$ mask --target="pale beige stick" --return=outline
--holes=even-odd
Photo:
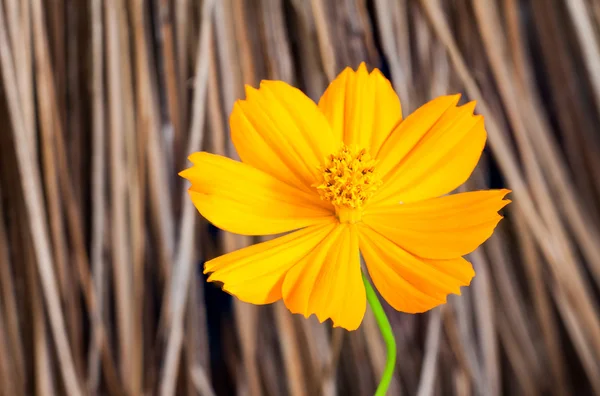
[[[145,335],[143,329],[145,279],[144,275],[145,255],[145,208],[143,204],[145,195],[144,182],[145,154],[139,142],[145,140],[147,118],[140,110],[143,106],[138,97],[140,88],[133,92],[133,82],[131,77],[138,69],[132,67],[131,57],[137,57],[135,61],[149,63],[149,59],[141,58],[146,53],[134,51],[131,56],[129,51],[139,48],[141,38],[146,36],[143,12],[139,1],[129,1],[132,25],[127,24],[125,4],[121,3],[119,9],[120,33],[121,47],[125,49],[121,61],[121,73],[124,77],[123,83],[125,114],[125,158],[128,169],[127,176],[127,208],[129,224],[127,228],[130,236],[128,254],[129,259],[132,264],[131,273],[132,320],[131,373],[129,380],[130,392],[135,395],[141,393],[145,367],[145,360],[144,347]],[[128,25],[134,31],[134,42],[130,48]],[[135,96],[138,102],[134,101]]]
[[[454,369],[453,378],[453,384],[454,394],[460,396],[472,396],[472,388],[467,374],[462,370],[458,369]]]
[[[120,29],[119,0],[110,0],[105,3],[105,15],[107,46],[107,53],[109,120],[109,154],[111,213],[111,239],[113,276],[115,284],[115,297],[116,303],[120,369],[121,377],[125,384],[127,390],[131,391],[130,379],[132,374],[133,315],[131,284],[131,264],[128,258],[128,234],[126,228],[126,179],[123,170],[125,166],[124,155],[124,139],[126,131],[124,110],[125,108],[123,87],[124,83],[121,67],[121,58],[126,49],[121,46],[119,29]]]
[[[30,1],[7,0],[5,3],[9,20],[8,27],[13,29],[12,46],[13,44],[12,53],[14,54],[15,70],[19,90],[20,104],[23,114],[26,135],[30,142],[30,146],[37,159],[38,141],[35,124],[36,120],[34,106],[33,68],[32,51]]]
[[[104,82],[104,66],[102,6],[102,0],[91,0],[90,10],[92,51],[92,93],[92,184],[91,188],[92,214],[91,249],[90,254],[94,284],[97,294],[97,316],[93,317],[92,341],[88,356],[88,373],[87,386],[90,393],[96,393],[100,382],[100,341],[99,328],[104,309],[103,304],[105,292],[105,261],[103,256],[105,224],[105,184],[106,142]]]
[[[441,311],[445,307],[441,307],[430,311],[426,335],[425,354],[422,366],[422,368],[417,396],[432,396],[434,393],[434,386],[436,382],[439,351],[440,347],[441,333]]]
[[[191,367],[190,369],[191,373],[190,373],[196,392],[203,396],[216,396],[216,394],[212,387],[210,380],[207,375],[205,370],[201,367]]]
[[[300,352],[298,346],[298,341],[294,327],[293,317],[284,304],[282,300],[275,304],[274,311],[275,321],[277,328],[279,342],[283,359],[286,378],[287,389],[290,396],[308,396],[305,375],[304,375],[300,359]]]
[[[322,0],[311,0],[312,9],[316,28],[321,59],[327,78],[330,81],[334,79],[338,68],[334,47],[333,38],[327,21],[326,8],[325,2]]]
[[[218,47],[213,39],[211,43],[211,55],[208,82],[207,102],[208,111],[210,146],[205,148],[212,153],[225,156],[227,151],[227,140],[228,126],[226,125],[224,115],[226,112],[222,104],[223,103],[221,91],[219,84],[219,66],[217,57]],[[219,8],[217,4],[215,7],[215,22],[214,26],[215,34],[218,34],[217,24],[219,24],[216,10]]]
[[[239,323],[236,330],[240,343],[242,359],[240,371],[244,372],[244,375],[236,386],[238,392],[251,396],[258,396],[264,393],[262,389],[259,366],[257,365],[258,314],[259,307],[236,301],[234,304],[234,312],[237,324]],[[224,250],[228,252],[242,248],[251,244],[250,238],[238,238],[234,235],[226,233],[223,237]]]
[[[233,107],[234,101],[243,94],[242,75],[239,66],[239,58],[236,46],[230,44],[235,43],[235,32],[234,28],[231,7],[232,7],[231,0],[219,2],[215,5],[215,27],[216,35],[221,38],[221,43],[217,47],[220,80],[223,99],[224,111],[224,115],[227,119]],[[227,146],[228,151],[233,148]]]
[[[141,393],[141,389],[144,366],[143,346],[144,334],[141,327],[143,323],[144,261],[144,247],[145,233],[143,219],[145,208],[141,203],[144,190],[142,184],[143,177],[144,157],[137,158],[144,151],[137,148],[139,129],[136,129],[136,108],[134,103],[133,80],[132,44],[130,38],[130,20],[126,0],[118,0],[117,4],[119,47],[121,51],[119,68],[122,77],[121,85],[123,112],[123,125],[125,133],[121,141],[122,159],[128,170],[127,175],[121,179],[125,181],[123,207],[128,215],[124,220],[123,226],[128,234],[121,243],[126,243],[121,248],[129,264],[127,270],[128,274],[127,293],[131,301],[129,305],[131,318],[130,323],[131,356],[128,362],[130,365],[129,378],[123,382],[127,383],[126,389],[135,395]]]
[[[32,334],[33,338],[32,343],[34,365],[33,369],[36,380],[35,386],[36,394],[42,396],[52,396],[56,394],[55,388],[54,367],[51,361],[49,346],[49,341],[47,335],[47,328],[44,316],[42,297],[38,291],[39,284],[36,278],[35,268],[30,254],[26,253],[29,257],[26,259],[28,268],[28,285],[32,291],[31,296]],[[22,246],[27,246],[24,242]]]
[[[195,387],[196,382],[194,376],[201,371],[204,378],[210,378],[211,373],[210,368],[210,360],[207,321],[205,310],[205,306],[203,299],[204,294],[203,279],[199,280],[197,275],[193,271],[191,277],[192,283],[188,290],[188,302],[185,315],[185,332],[183,344],[185,348],[183,351],[185,355],[185,362],[188,373],[186,380],[187,380],[188,395],[192,396],[196,396]],[[193,256],[197,258],[199,249],[195,248]],[[201,239],[207,239],[206,235],[199,233]]]
[[[500,356],[497,337],[496,308],[490,271],[490,264],[483,253],[481,249],[472,253],[469,257],[473,263],[476,275],[472,282],[473,291],[475,298],[474,305],[477,322],[477,331],[480,338],[480,347],[482,351],[484,367],[486,390],[486,395],[492,396],[501,394],[501,385]]]
[[[20,37],[24,30],[28,30],[27,26],[22,26],[19,16],[21,10],[20,10],[16,0],[5,0],[7,30],[10,46],[5,49],[10,50],[14,57],[14,66],[20,65],[23,60],[22,58],[23,52],[18,50],[22,44]],[[20,85],[21,81],[17,80],[17,84]],[[18,88],[21,92],[21,87]]]

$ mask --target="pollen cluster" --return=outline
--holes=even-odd
[[[326,165],[319,168],[322,172],[322,180],[315,185],[322,199],[330,201],[337,209],[360,209],[366,200],[370,198],[381,184],[381,180],[375,170],[376,160],[372,158],[366,149],[352,146],[343,145],[338,153],[329,155],[326,161]]]

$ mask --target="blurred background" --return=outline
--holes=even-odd
[[[513,190],[505,219],[491,239],[469,257],[478,273],[470,288],[444,306],[422,315],[407,315],[388,309],[398,344],[397,371],[388,395],[600,395],[600,1],[590,0],[66,0],[0,0],[0,395],[290,395],[295,396],[372,395],[385,363],[385,346],[369,310],[360,329],[351,333],[290,314],[282,304],[259,307],[241,303],[205,281],[201,263],[217,255],[249,245],[257,240],[220,232],[203,220],[188,200],[185,184],[176,174],[187,166],[186,155],[199,149],[236,157],[228,134],[228,116],[236,99],[243,97],[243,84],[257,85],[261,79],[281,79],[299,87],[316,100],[340,70],[363,62],[386,73],[400,96],[405,116],[434,96],[458,92],[478,103],[476,111],[484,115],[489,137],[485,154],[465,189],[508,187]]]

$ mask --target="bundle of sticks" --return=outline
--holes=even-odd
[[[176,174],[187,166],[187,154],[201,150],[237,157],[229,137],[228,117],[235,100],[244,96],[244,84],[257,86],[262,79],[284,79],[316,100],[341,69],[365,61],[370,68],[378,67],[392,80],[406,115],[435,96],[458,92],[477,103],[476,112],[484,115],[489,140],[483,158],[464,190],[507,187],[513,190],[504,221],[491,239],[469,257],[477,274],[471,286],[443,306],[421,316],[389,311],[400,356],[390,395],[600,395],[600,24],[600,3],[587,0],[454,0],[255,0],[0,0],[0,395],[230,395],[372,395],[385,362],[385,347],[369,310],[359,331],[349,332],[291,314],[281,303],[260,307],[244,304],[204,281],[203,261],[259,241],[219,231],[202,219],[187,198],[187,185]]]

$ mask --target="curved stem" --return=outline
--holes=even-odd
[[[385,342],[387,350],[387,359],[385,368],[379,384],[376,391],[375,396],[385,396],[388,388],[392,379],[395,368],[396,358],[396,344],[394,335],[390,324],[376,293],[367,276],[363,272],[362,276],[366,291],[367,300],[374,314],[375,318]]]

